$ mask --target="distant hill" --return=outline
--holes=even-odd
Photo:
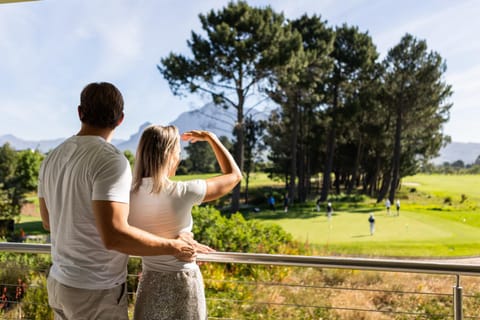
[[[224,109],[212,104],[207,104],[201,108],[182,113],[171,124],[177,126],[180,132],[196,129],[213,131],[217,136],[226,136],[231,140],[233,136],[231,129],[233,127],[236,111],[232,109]],[[52,149],[66,139],[62,138],[51,140],[43,140],[39,141],[25,140],[16,137],[10,134],[0,136],[0,146],[8,142],[13,148],[17,150],[36,149],[45,153]],[[128,140],[119,140],[115,139],[111,142],[118,148],[123,151],[128,150],[135,152],[139,140],[144,128],[150,125],[150,122],[146,122],[139,127],[138,131],[132,134]]]
[[[236,111],[232,109],[228,110],[219,107],[212,104],[207,104],[201,108],[182,113],[173,122],[169,123],[176,126],[180,133],[190,130],[196,129],[203,130],[208,130],[213,132],[218,136],[226,136],[231,140],[233,136],[231,129],[233,126]],[[122,151],[128,150],[135,152],[137,146],[143,130],[153,123],[147,122],[143,123],[137,132],[131,135],[129,139],[118,144],[114,144]]]
[[[8,142],[14,149],[19,150],[24,150],[31,149],[38,150],[42,152],[47,152],[55,147],[62,142],[65,138],[60,138],[52,140],[46,140],[30,141],[21,139],[9,134],[0,136],[0,145],[2,146]]]
[[[232,109],[224,109],[213,104],[206,104],[201,108],[182,113],[173,121],[170,124],[177,126],[180,132],[183,132],[194,129],[208,130],[213,132],[219,136],[225,136],[232,140],[233,136],[232,130],[236,117],[236,110]],[[440,150],[440,156],[431,161],[435,164],[441,164],[445,162],[453,162],[461,159],[465,164],[470,164],[474,162],[480,154],[480,143],[470,143],[452,142]],[[0,146],[8,142],[15,150],[37,149],[43,152],[47,152],[62,142],[64,138],[49,140],[31,141],[23,140],[8,133],[8,135],[0,136]],[[111,142],[122,151],[129,150],[134,153],[141,135],[145,127],[152,123],[146,122],[140,126],[138,131],[134,133],[126,140],[114,140]],[[266,115],[261,113],[258,117],[265,119]]]
[[[431,161],[435,164],[441,164],[445,162],[451,163],[458,160],[462,160],[466,164],[470,164],[474,163],[477,158],[480,154],[480,143],[472,143],[452,142],[445,147],[440,150],[440,156]]]

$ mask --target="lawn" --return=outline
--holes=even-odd
[[[324,208],[319,212],[314,211],[313,205],[309,206],[295,207],[287,215],[281,211],[260,214],[259,219],[278,224],[293,235],[296,240],[314,245],[320,254],[336,254],[405,257],[410,256],[434,257],[471,256],[480,255],[480,241],[480,175],[415,175],[417,176],[403,178],[402,187],[398,195],[401,200],[401,212],[399,216],[387,215],[382,203],[378,204],[370,200],[356,203],[333,202],[335,213],[329,222]],[[369,232],[369,224],[367,220],[370,212],[374,213],[376,220],[375,232],[372,237]]]
[[[418,174],[418,175],[406,177],[402,179],[402,186],[405,188],[415,188],[423,192],[428,193],[436,197],[441,198],[451,197],[455,200],[460,200],[463,193],[467,198],[480,203],[480,175],[447,175],[433,174],[429,175],[425,174]]]
[[[375,234],[371,236],[369,230],[368,213],[362,213],[339,211],[329,221],[324,213],[319,214],[311,218],[299,219],[292,218],[275,220],[268,223],[277,223],[293,235],[297,240],[315,245],[318,249],[320,254],[337,254],[383,256],[420,256],[424,257],[455,256],[468,256],[478,254],[480,246],[480,228],[461,221],[454,221],[436,215],[407,211],[402,211],[400,216],[388,216],[384,211],[375,213]]]
[[[417,175],[402,179],[402,187],[398,195],[401,200],[401,211],[399,216],[387,215],[382,203],[376,204],[372,199],[363,199],[359,203],[337,197],[332,198],[334,214],[329,222],[323,207],[320,212],[316,212],[313,202],[302,205],[294,205],[286,214],[282,210],[272,211],[264,209],[259,213],[246,214],[251,218],[258,219],[267,223],[276,223],[293,235],[296,240],[313,245],[319,254],[332,255],[339,254],[348,255],[388,256],[399,257],[415,256],[428,257],[477,256],[480,250],[480,175]],[[23,228],[27,234],[38,234],[43,232],[39,218],[23,216],[15,228]],[[281,187],[283,183],[269,180],[265,174],[256,174],[252,176],[251,189],[269,186]],[[374,213],[376,220],[375,234],[371,237],[369,230],[368,216],[370,212]],[[179,176],[179,180],[208,177],[213,175]]]

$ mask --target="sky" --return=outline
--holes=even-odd
[[[89,82],[106,81],[114,83],[122,92],[125,102],[125,121],[115,132],[115,138],[128,139],[145,122],[168,124],[183,112],[198,108],[208,102],[195,95],[181,98],[173,95],[166,81],[157,69],[160,60],[171,52],[190,55],[187,43],[192,31],[201,32],[198,15],[223,8],[228,4],[228,0],[67,0],[41,0],[37,1],[0,4],[0,135],[11,134],[26,140],[43,140],[69,137],[77,132],[80,126],[77,113],[80,92]],[[368,32],[382,58],[407,32],[426,41],[429,49],[438,52],[445,60],[448,67],[443,79],[452,86],[454,93],[450,100],[453,104],[449,122],[444,125],[444,133],[451,136],[454,142],[480,142],[480,68],[480,0],[341,0],[252,0],[247,2],[252,6],[269,6],[289,19],[295,19],[306,13],[318,15],[332,27],[345,24],[358,26],[361,32]]]

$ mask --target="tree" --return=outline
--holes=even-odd
[[[334,65],[329,84],[329,90],[327,97],[325,114],[329,120],[329,128],[327,136],[326,156],[323,173],[323,180],[320,200],[324,201],[327,199],[331,183],[331,175],[333,166],[337,136],[342,124],[341,120],[343,109],[346,104],[358,91],[363,79],[375,65],[378,54],[370,36],[366,33],[361,33],[357,27],[350,27],[345,24],[340,27],[337,27],[335,33],[334,48],[332,52],[332,57],[334,61]]]
[[[403,171],[415,164],[415,157],[419,156],[427,159],[436,155],[447,137],[442,133],[442,126],[449,120],[449,110],[453,104],[446,102],[452,94],[451,87],[443,81],[443,76],[446,70],[446,64],[440,55],[433,51],[428,51],[426,41],[417,39],[410,34],[406,34],[395,47],[390,50],[385,60],[386,70],[385,87],[386,105],[392,115],[394,134],[394,146],[390,166],[391,170],[385,178],[390,181],[388,198],[393,201]],[[382,199],[385,194],[380,194],[378,200]]]
[[[43,159],[43,154],[35,150],[31,150],[15,151],[8,143],[0,148],[0,190],[1,194],[0,199],[1,215],[11,217],[19,214],[27,193],[31,192],[36,190],[40,166]]]
[[[460,160],[457,160],[453,162],[452,162],[451,166],[455,168],[465,168],[465,166],[464,161],[459,159]]]
[[[0,183],[4,184],[13,177],[17,160],[17,154],[15,150],[11,147],[9,143],[5,143],[0,149]]]
[[[302,38],[302,48],[293,53],[293,57],[289,63],[276,69],[271,79],[274,87],[268,92],[271,99],[280,105],[281,110],[279,114],[285,130],[284,136],[272,136],[272,139],[283,140],[289,147],[289,171],[287,181],[289,199],[296,199],[302,202],[306,199],[306,189],[310,179],[309,160],[311,156],[310,150],[314,149],[311,143],[317,139],[312,139],[313,127],[316,122],[316,115],[318,107],[324,96],[326,78],[331,69],[331,60],[330,55],[333,45],[333,31],[316,15],[310,17],[303,15],[302,17],[291,22],[292,30],[299,33]],[[271,127],[271,133],[277,130]]]
[[[191,143],[184,148],[187,154],[187,157],[183,163],[184,168],[183,168],[178,171],[184,174],[191,173],[210,173],[219,172],[220,168],[218,163],[216,160],[215,155],[208,143],[202,141],[202,142]],[[231,143],[228,138],[224,136],[220,136],[219,139],[222,144],[229,150],[231,149]]]
[[[0,184],[0,220],[6,219],[10,219],[17,215],[18,215],[19,210],[13,203],[12,198],[8,191],[4,189],[4,185]],[[3,236],[1,228],[0,229],[0,237]]]
[[[184,148],[188,155],[188,157],[185,162],[187,169],[189,173],[210,173],[215,171],[215,156],[213,152],[207,143],[202,141],[202,142],[191,143]]]
[[[37,190],[39,172],[41,163],[44,157],[43,154],[35,150],[24,150],[22,151],[18,151],[18,159],[15,168],[14,176],[6,183],[6,187],[12,190],[12,198],[13,204],[21,208],[25,199],[25,195],[30,192]]]
[[[192,53],[192,58],[172,53],[168,57],[161,59],[161,65],[157,66],[163,77],[167,80],[172,91],[176,95],[182,95],[184,92],[206,94],[220,107],[233,108],[237,111],[237,118],[234,128],[234,135],[236,140],[234,156],[241,170],[244,170],[244,120],[246,109],[250,107],[247,103],[248,97],[256,90],[261,91],[265,84],[265,80],[271,73],[273,68],[286,62],[290,59],[292,48],[300,47],[300,38],[292,34],[289,29],[285,27],[285,20],[283,15],[274,12],[271,7],[257,8],[251,7],[244,1],[230,3],[222,9],[216,12],[212,10],[205,15],[198,15],[206,38],[198,33],[192,31],[191,40],[186,42]],[[231,211],[237,211],[239,207],[240,191],[240,183],[234,188]]]
[[[248,115],[245,119],[245,161],[244,165],[245,177],[245,202],[248,203],[249,180],[250,174],[254,169],[255,160],[260,156],[260,154],[265,148],[261,138],[265,129],[266,124],[265,121],[261,121],[257,122],[253,120],[253,115]]]

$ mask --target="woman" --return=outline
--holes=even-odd
[[[191,142],[206,141],[212,147],[223,174],[212,178],[175,182],[170,179],[175,173],[180,161],[180,136],[175,126],[150,126],[144,130],[137,149],[130,205],[129,224],[166,238],[175,238],[182,233],[191,231],[193,223],[191,213],[192,206],[219,198],[229,192],[241,179],[241,172],[230,153],[213,133],[206,131],[192,130],[181,135],[182,140]],[[134,319],[206,319],[207,315],[202,275],[196,263],[183,262],[170,255],[142,257],[143,270],[137,292],[137,298],[134,313]],[[199,252],[206,253],[213,250],[201,244]]]

